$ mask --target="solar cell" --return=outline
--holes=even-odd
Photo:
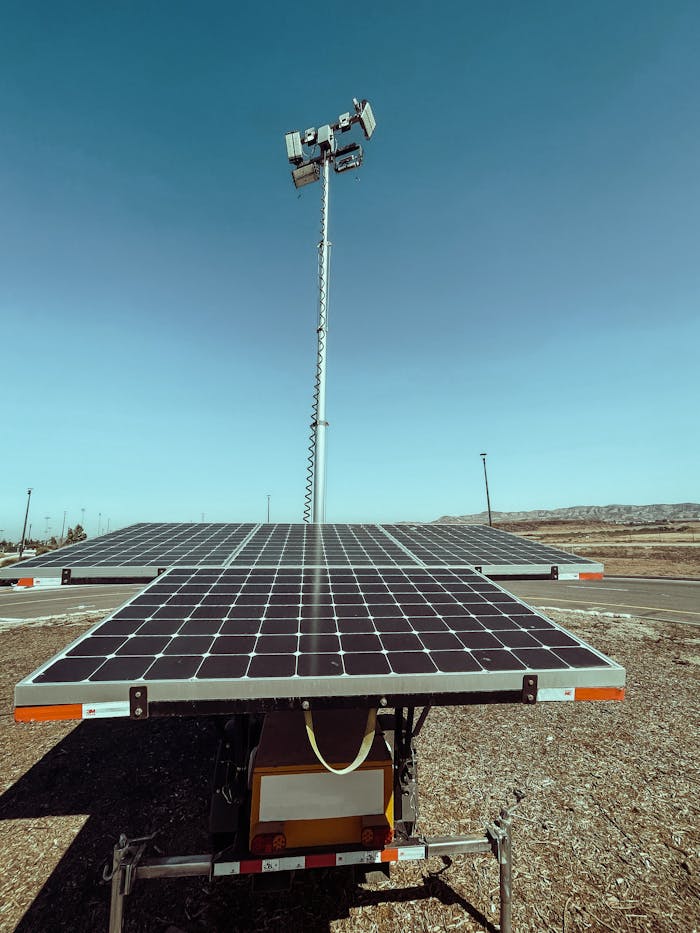
[[[516,688],[526,673],[536,671],[543,686],[612,685],[624,682],[624,672],[613,662],[476,572],[441,568],[400,567],[294,568],[282,566],[211,569],[181,568],[171,570],[16,687],[17,704],[85,702],[126,699],[128,685],[146,684],[151,701],[282,698],[337,696],[440,694]]]

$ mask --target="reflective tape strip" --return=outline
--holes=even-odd
[[[625,696],[625,688],[609,687],[577,687],[575,691],[575,700],[580,701],[587,701],[610,700],[623,701]]]
[[[361,864],[374,864],[382,862],[382,852],[373,850],[337,853],[336,862],[337,866]]]
[[[574,701],[575,697],[575,688],[539,688],[537,692],[537,701]]]
[[[404,861],[426,859],[426,845],[417,845],[378,850],[363,850],[350,852],[324,853],[255,860],[243,860],[239,862],[218,862],[213,865],[213,875],[219,877],[291,870],[302,870],[321,867],[340,867],[353,865],[390,863]]]
[[[334,852],[329,854],[319,854],[309,855],[305,857],[305,868],[326,867],[334,867],[336,864],[336,855]]]
[[[68,704],[47,706],[25,707],[16,707],[14,713],[15,722],[37,722],[126,717],[130,715],[129,701],[110,701],[90,704]]]
[[[222,862],[218,863],[215,863],[213,867],[213,876],[235,876],[240,874],[240,862]]]
[[[16,707],[14,713],[14,718],[16,722],[40,722],[70,720],[78,720],[82,719],[82,704],[66,704],[64,705],[30,707]]]
[[[129,701],[114,701],[110,702],[102,702],[82,705],[82,719],[88,719],[122,717],[128,717],[130,714],[130,706]]]
[[[263,863],[263,871],[290,870],[305,869],[305,856],[291,856],[272,860],[265,860]],[[277,864],[277,867],[270,867],[273,862]]]
[[[398,849],[398,861],[420,860],[426,858],[426,847],[420,845],[418,846],[406,846]]]
[[[579,572],[579,580],[601,580],[605,577],[602,572]]]
[[[564,573],[560,571],[558,577],[559,581],[570,580],[577,580],[580,578],[578,572],[564,572]]]

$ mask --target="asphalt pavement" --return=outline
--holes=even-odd
[[[534,580],[502,581],[501,585],[526,602],[537,607],[581,610],[630,615],[644,618],[700,625],[700,581],[611,577],[607,577],[600,581],[548,581]]]
[[[608,577],[601,581],[576,582],[572,581],[514,580],[502,581],[501,585],[524,601],[536,607],[587,610],[629,615],[658,620],[700,625],[700,581]],[[8,587],[0,587],[0,621],[25,620],[79,612],[105,613],[120,606],[142,587],[133,584],[107,585],[62,586],[50,589],[13,590]]]
[[[106,613],[120,606],[141,589],[141,585],[128,584],[112,585],[101,585],[61,586],[49,588],[36,587],[24,589],[13,589],[9,587],[0,587],[0,622],[31,619],[84,612]]]

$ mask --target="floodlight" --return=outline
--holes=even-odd
[[[351,127],[351,121],[350,112],[345,113],[340,115],[338,123],[339,129],[343,132],[348,131]]]
[[[329,152],[333,153],[335,150],[335,143],[333,130],[330,125],[325,125],[318,128],[317,141],[323,153],[324,152]]]
[[[320,174],[320,166],[316,163],[305,163],[291,172],[296,189],[319,180]]]
[[[361,167],[363,159],[363,151],[361,146],[356,144],[349,148],[350,152],[342,157],[336,157],[334,164],[334,169],[336,173],[340,173]]]
[[[376,121],[371,106],[368,101],[363,100],[360,105],[360,109],[358,112],[360,123],[366,139],[370,139],[376,127]]]
[[[301,140],[301,136],[298,130],[285,134],[285,139],[287,150],[288,161],[293,164],[298,165],[303,161],[302,147]]]
[[[312,127],[306,129],[304,134],[304,138],[303,140],[305,145],[311,145],[315,144],[316,140],[316,129]]]

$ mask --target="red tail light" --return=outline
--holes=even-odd
[[[372,848],[381,849],[393,839],[393,829],[387,825],[382,826],[368,826],[363,828],[361,838],[362,845],[368,848]]]
[[[284,833],[265,833],[254,836],[251,845],[251,853],[258,856],[265,855],[272,855],[277,854],[286,849],[287,841]]]

